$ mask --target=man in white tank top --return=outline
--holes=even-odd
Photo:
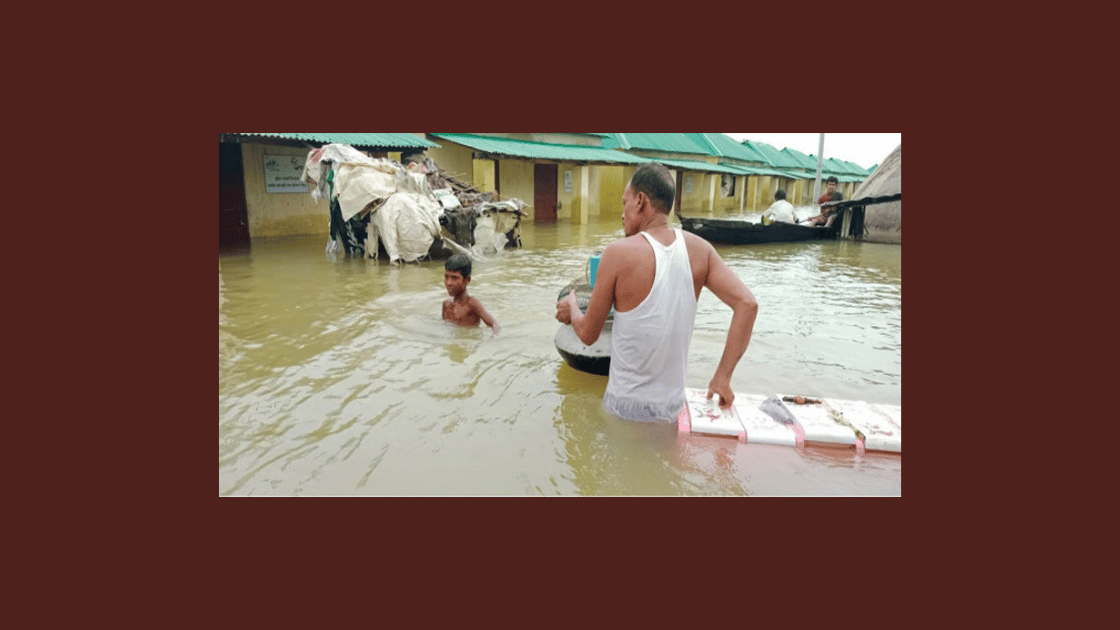
[[[754,296],[705,239],[690,233],[668,228],[668,217],[676,191],[670,170],[660,164],[642,164],[628,184],[623,195],[623,221],[626,237],[607,246],[601,254],[596,280],[586,312],[581,314],[574,291],[557,304],[557,320],[571,325],[582,342],[591,346],[598,338],[612,306],[615,310],[612,338],[609,378],[603,401],[604,408],[612,414],[632,420],[674,421],[684,406],[687,359],[699,294],[704,286],[734,310],[720,363],[708,386],[708,398],[718,393],[721,406],[728,407],[735,401],[729,378],[749,344],[758,307]]]

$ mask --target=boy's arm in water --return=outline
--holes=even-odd
[[[495,335],[499,333],[500,329],[499,323],[488,312],[477,298],[471,297],[470,299],[473,310],[485,324],[492,328]]]

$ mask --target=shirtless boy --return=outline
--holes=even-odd
[[[451,297],[443,302],[442,311],[442,318],[459,325],[470,326],[478,326],[480,321],[484,322],[493,329],[493,333],[497,335],[500,330],[500,324],[489,314],[478,300],[467,293],[467,286],[470,282],[472,266],[471,259],[463,254],[455,254],[445,262],[445,271],[444,284]]]

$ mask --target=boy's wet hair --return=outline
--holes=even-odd
[[[445,263],[445,269],[449,271],[457,271],[465,278],[470,277],[472,269],[472,262],[469,257],[461,253],[457,253],[450,257]]]
[[[838,178],[835,176],[829,176],[825,181],[826,185],[828,183],[834,183],[838,184]]]
[[[786,194],[785,190],[782,189],[778,189],[775,193],[775,199],[780,200],[782,200],[786,199]]]

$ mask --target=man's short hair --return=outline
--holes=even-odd
[[[775,193],[775,199],[778,200],[782,200],[786,199],[786,192],[782,189],[778,189]]]
[[[834,183],[838,184],[838,178],[835,176],[829,176],[826,180],[826,184],[829,183]]]
[[[641,192],[648,196],[655,209],[665,214],[669,214],[673,206],[675,195],[675,183],[669,169],[664,165],[657,163],[645,163],[638,167],[630,182],[630,187],[635,194]]]
[[[445,270],[452,271],[457,271],[465,278],[471,277],[472,261],[467,255],[460,253],[456,253],[445,262]]]

